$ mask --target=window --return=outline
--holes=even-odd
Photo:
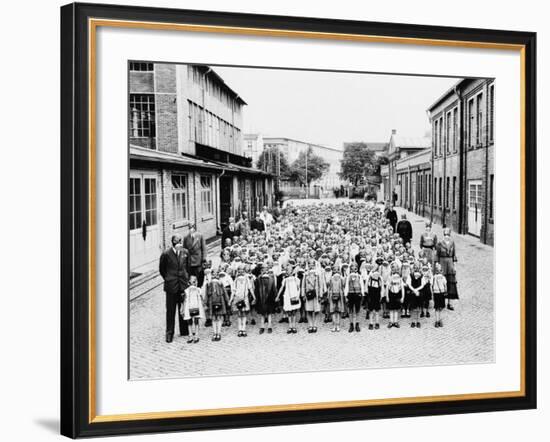
[[[172,180],[172,199],[174,219],[179,220],[188,219],[188,196],[187,175],[172,175],[171,182]]]
[[[144,195],[145,201],[145,220],[147,226],[156,225],[157,223],[157,203],[156,182],[156,178],[144,178],[144,185],[145,191]]]
[[[477,113],[476,116],[476,145],[478,146],[481,144],[482,140],[482,102],[483,94],[481,93],[477,95],[476,100],[477,101],[476,106]]]
[[[153,72],[153,63],[141,62],[130,62],[130,71]]]
[[[437,156],[438,154],[438,143],[437,145],[438,137],[438,120],[435,120],[434,125],[434,143],[433,141],[434,147],[434,156]]]
[[[453,113],[453,152],[457,152],[458,146],[458,108],[454,108]]]
[[[491,85],[489,89],[489,137],[490,141],[494,141],[494,85]]]
[[[201,176],[200,179],[201,187],[200,191],[201,199],[201,206],[202,216],[209,215],[213,214],[212,189],[212,176]]]
[[[447,113],[446,122],[446,132],[445,136],[446,152],[450,154],[451,148],[451,113],[449,112]]]
[[[468,103],[468,124],[467,128],[468,134],[467,138],[468,142],[468,146],[470,149],[473,145],[473,133],[474,111],[474,102],[472,98]]]
[[[453,181],[452,198],[452,207],[454,211],[456,208],[456,190],[457,176],[453,177]]]
[[[141,227],[142,225],[141,195],[141,182],[140,178],[130,178],[129,187],[129,225],[130,231]]]
[[[439,155],[443,155],[443,149],[445,149],[444,145],[443,147],[444,140],[443,136],[444,134],[443,129],[444,131],[443,122],[443,118],[442,116],[439,120]]]
[[[443,181],[441,177],[439,179],[438,196],[438,204],[441,209],[442,206],[442,181]]]
[[[427,183],[428,181],[428,203],[432,203],[432,201],[433,195],[432,197],[433,185],[432,178],[431,174],[428,174]]]
[[[189,116],[188,114],[189,120],[189,139],[194,141],[195,137],[194,122],[195,122],[194,115],[193,116],[194,111],[193,107],[193,103],[188,100],[187,99],[187,103],[189,107]]]
[[[450,177],[447,177],[446,181],[445,196],[446,194],[445,201],[445,208],[449,208],[449,204],[450,200],[449,198],[450,192]]]
[[[156,133],[155,126],[155,99],[153,94],[130,94],[130,109],[131,129],[132,137],[155,137]]]
[[[494,213],[494,176],[492,173],[490,176],[490,188],[489,199],[490,197],[489,204],[489,219],[493,221]]]

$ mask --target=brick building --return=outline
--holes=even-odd
[[[428,110],[432,129],[432,156],[433,186],[432,217],[435,221],[452,227],[454,231],[478,236],[483,243],[493,244],[494,218],[494,79],[465,79],[460,81],[435,101]]]
[[[494,79],[465,79],[459,81],[435,101],[428,110],[432,131],[431,147],[405,156],[397,156],[390,145],[390,164],[381,168],[385,200],[391,200],[392,189],[397,192],[397,204],[441,224],[451,227],[454,231],[479,237],[481,242],[492,245],[494,232]]]
[[[190,223],[194,223],[206,239],[213,238],[230,216],[238,216],[244,209],[253,212],[265,204],[271,207],[272,181],[269,175],[252,167],[250,158],[243,156],[242,111],[245,101],[234,91],[209,66],[138,62],[129,62],[129,191],[130,270],[137,273],[156,262],[162,250],[170,245],[170,238],[173,233],[186,234]]]

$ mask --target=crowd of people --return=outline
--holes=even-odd
[[[208,259],[203,237],[192,227],[186,238],[173,235],[172,246],[161,256],[159,270],[165,281],[166,301],[166,341],[173,342],[175,316],[179,317],[180,334],[188,337],[188,343],[199,343],[199,326],[212,327],[212,341],[221,341],[223,328],[230,331],[236,321],[236,332],[239,337],[246,337],[251,325],[258,325],[258,334],[273,333],[275,316],[279,324],[287,324],[285,333],[296,334],[301,323],[308,333],[316,333],[321,321],[329,326],[332,332],[340,332],[343,326],[350,333],[360,332],[363,314],[368,330],[378,330],[383,324],[389,328],[399,328],[404,318],[410,327],[420,329],[434,314],[435,328],[443,327],[442,310],[454,310],[453,300],[458,298],[455,267],[456,253],[450,229],[443,229],[443,238],[438,239],[428,224],[414,248],[412,226],[404,214],[398,223],[396,212],[389,203],[385,208],[371,202],[345,200],[337,203],[315,203],[300,207],[290,205],[283,209],[278,205],[271,213],[265,208],[251,221],[245,212],[238,221],[232,218],[222,233],[222,248],[219,259]]]

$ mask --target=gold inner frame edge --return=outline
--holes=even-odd
[[[89,403],[88,418],[89,423],[95,423],[208,416],[314,410],[371,406],[467,400],[476,400],[519,397],[525,396],[525,235],[525,111],[526,106],[525,83],[525,45],[483,42],[351,34],[330,33],[273,29],[219,26],[103,19],[89,18],[88,22],[89,48],[88,58],[89,116],[89,230],[88,234],[89,244]],[[318,39],[394,44],[407,44],[425,46],[440,46],[520,51],[520,208],[521,212],[520,245],[520,390],[516,391],[494,392],[396,398],[271,405],[225,408],[101,415],[96,415],[96,336],[95,293],[96,256],[95,252],[96,166],[95,162],[96,154],[95,116],[96,106],[96,31],[99,26],[108,27],[196,32]]]

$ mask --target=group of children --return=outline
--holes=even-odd
[[[236,316],[239,337],[247,337],[247,323],[255,324],[258,320],[260,334],[273,332],[273,315],[282,314],[279,323],[288,323],[287,334],[298,333],[297,323],[307,323],[307,333],[317,333],[320,315],[326,323],[332,323],[331,331],[340,332],[343,319],[349,318],[349,332],[360,332],[360,310],[365,309],[369,330],[379,330],[381,319],[388,319],[387,328],[400,328],[400,318],[408,318],[411,328],[422,328],[421,318],[430,318],[432,300],[436,327],[443,327],[441,312],[445,306],[447,282],[432,254],[414,251],[410,243],[404,244],[377,206],[360,201],[348,201],[336,204],[319,203],[301,208],[288,207],[278,221],[262,232],[240,226],[241,236],[232,238],[231,243],[222,249],[219,265],[213,267],[211,260],[206,265],[203,284],[199,288],[197,278],[191,276],[180,314],[192,324],[188,343],[198,342],[198,331],[200,320],[205,319],[205,325],[213,328],[213,341],[220,341],[223,327],[232,326],[232,317]]]

